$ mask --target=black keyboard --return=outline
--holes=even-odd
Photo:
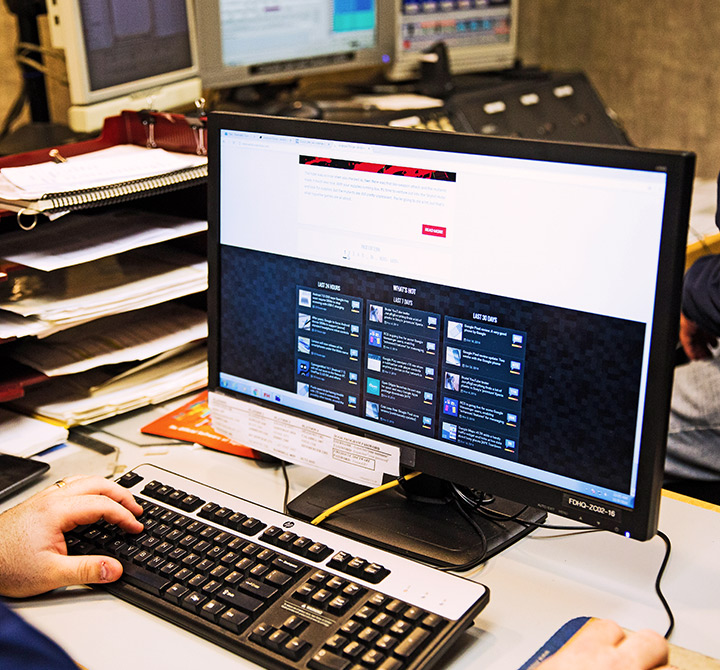
[[[487,587],[347,538],[153,466],[141,465],[121,477],[117,482],[131,490],[143,509],[144,531],[136,536],[103,521],[77,528],[67,535],[68,551],[73,554],[99,553],[114,556],[123,564],[124,574],[118,582],[102,586],[113,594],[265,667],[323,670],[404,670],[430,667],[469,625],[489,600]]]

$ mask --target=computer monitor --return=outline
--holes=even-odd
[[[215,427],[252,447],[296,453],[332,473],[349,464],[370,470],[383,466],[385,452],[398,453],[399,470],[414,470],[461,486],[453,491],[479,501],[481,492],[510,501],[511,511],[525,505],[645,541],[656,532],[664,459],[694,158],[688,153],[605,146],[579,145],[247,115],[213,114],[209,126],[209,382]],[[329,518],[340,529],[419,558],[421,548],[445,550],[447,525],[461,544],[486,544],[466,518],[446,522],[430,501],[413,522],[401,517],[407,509],[423,509],[392,490],[387,501],[372,497]],[[313,493],[293,509],[309,517],[345,497],[345,485],[336,477],[316,501]],[[434,563],[472,565],[459,546]],[[527,533],[534,520],[524,518],[517,529]]]
[[[392,4],[387,0],[305,0],[301,2],[259,2],[255,0],[195,0],[195,6],[201,79],[206,87],[228,89],[276,81],[292,81],[304,76],[383,66],[389,64],[392,47]]]
[[[422,59],[441,41],[445,46],[450,74],[457,74],[506,69],[513,66],[517,57],[517,24],[518,0],[395,0],[395,42],[393,63],[388,75],[392,79],[410,79],[420,76]]]
[[[192,16],[188,0],[53,0],[47,3],[52,45],[64,50],[71,106],[68,111],[68,123],[75,132],[92,132],[101,128],[105,118],[126,110],[154,109],[161,111],[189,106],[201,96],[202,90],[197,70]]]

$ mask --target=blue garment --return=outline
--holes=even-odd
[[[0,601],[0,668],[11,670],[78,670],[78,667],[59,646],[39,631],[27,623]]]
[[[720,481],[720,354],[711,359],[694,361],[675,369],[665,467],[666,481],[677,481],[688,480],[712,482]],[[682,310],[686,317],[714,335],[720,337],[720,255],[708,255],[698,259],[686,273],[683,285]],[[718,207],[716,213],[716,222],[720,229],[720,174],[718,180]]]
[[[720,336],[720,255],[707,255],[698,259],[687,272],[684,279],[682,302],[682,310],[685,316],[711,333]]]

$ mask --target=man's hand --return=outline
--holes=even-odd
[[[593,619],[585,625],[570,641],[555,654],[538,666],[537,670],[650,670],[654,669],[671,670],[667,664],[668,646],[665,640],[657,633],[647,630],[627,633],[617,624],[609,620]]]
[[[717,346],[718,342],[717,337],[686,317],[681,312],[680,319],[680,331],[679,336],[680,342],[686,354],[690,360],[696,360],[709,359],[713,357],[711,349]]]
[[[0,595],[15,597],[26,597],[68,585],[110,582],[117,580],[122,575],[122,566],[116,559],[106,556],[68,556],[64,533],[79,525],[90,524],[102,519],[117,525],[127,532],[136,533],[141,531],[143,526],[136,518],[143,510],[125,488],[99,477],[75,477],[66,479],[61,486],[55,485],[42,491],[0,515]]]

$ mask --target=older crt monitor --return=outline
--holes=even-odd
[[[694,157],[686,153],[563,144],[244,115],[218,114],[210,118],[210,387],[237,409],[260,406],[345,433],[399,446],[402,466],[465,487],[466,497],[480,498],[480,491],[642,540],[654,536],[657,523]],[[433,515],[396,523],[407,504],[371,498],[365,508],[350,506],[336,516],[340,530],[353,534],[369,533],[371,543],[397,524],[401,539],[381,539],[397,549],[417,530],[426,546],[445,548],[444,523]],[[343,482],[335,482],[316,499],[298,507],[311,515],[344,495]],[[454,526],[461,543],[474,544],[479,532],[463,517]]]
[[[270,2],[263,0],[195,0],[200,70],[203,85],[215,88],[231,88],[279,80],[292,80],[303,76],[387,65],[392,49],[392,4],[387,0],[277,0]]]
[[[394,79],[405,79],[419,76],[421,59],[438,43],[443,42],[447,50],[450,72],[455,74],[505,69],[513,66],[517,57],[517,22],[518,0],[395,0],[395,46],[393,64],[388,76]]]
[[[202,93],[196,65],[193,23],[188,0],[53,0],[47,3],[53,46],[64,50],[70,95],[69,124],[74,131],[90,132],[101,128],[104,119],[126,109],[138,110],[148,108],[164,110],[191,105]]]

